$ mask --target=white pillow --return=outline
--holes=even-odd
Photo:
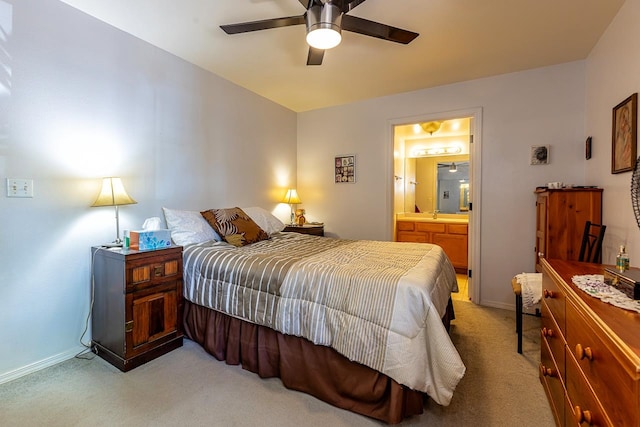
[[[221,241],[220,237],[207,222],[198,211],[190,211],[170,209],[162,207],[167,225],[171,232],[171,237],[175,244],[182,246],[214,240]]]
[[[276,217],[264,209],[260,207],[250,207],[246,208],[241,208],[257,225],[270,235],[281,231],[285,228],[285,224],[284,224]]]

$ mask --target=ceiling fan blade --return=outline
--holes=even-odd
[[[307,65],[321,65],[322,63],[325,50],[313,48],[314,47],[309,47],[308,57],[307,61]]]
[[[349,15],[343,15],[342,20],[342,29],[348,31],[395,42],[405,44],[407,44],[414,40],[420,34],[372,21]]]
[[[365,2],[367,0],[353,0],[351,1],[345,1],[345,10],[342,11],[346,13],[352,10],[359,5]]]
[[[285,17],[248,22],[242,23],[223,25],[219,26],[228,34],[235,34],[249,32],[282,27],[305,24],[305,15],[301,15],[299,16]]]
[[[299,0],[300,3],[308,10],[311,5],[314,1],[315,0]]]

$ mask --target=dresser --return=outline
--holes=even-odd
[[[468,262],[468,223],[458,222],[449,222],[434,220],[424,221],[408,219],[398,219],[396,222],[396,241],[401,242],[407,242],[430,243],[441,246],[449,258],[457,273],[462,274],[467,274]]]
[[[92,348],[95,353],[123,371],[127,371],[183,345],[182,318],[182,246],[174,246],[169,248],[150,251],[123,250],[119,248],[92,247],[92,266],[94,301],[91,315],[92,323]]]
[[[587,220],[597,224],[602,224],[602,189],[596,188],[568,188],[564,189],[539,189],[535,191],[536,197],[536,234],[535,239],[536,271],[540,272],[540,257],[570,260],[578,260],[585,225]]]
[[[603,274],[604,266],[573,261],[540,258],[540,263],[543,276],[540,377],[558,426],[640,426],[640,314],[615,307],[588,295],[573,284],[571,279],[574,275]]]

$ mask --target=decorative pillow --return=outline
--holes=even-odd
[[[257,225],[270,235],[281,231],[285,228],[285,224],[283,223],[276,217],[266,210],[260,207],[249,207],[247,208],[241,208]]]
[[[212,240],[221,241],[222,239],[207,222],[198,211],[191,211],[170,209],[162,207],[167,225],[171,233],[171,237],[175,244],[183,246]]]
[[[213,209],[201,212],[202,215],[209,224],[226,242],[238,247],[243,246],[260,241],[269,239],[269,235],[261,228],[239,207],[224,209]]]

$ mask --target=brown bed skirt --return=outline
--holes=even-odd
[[[349,360],[329,347],[315,345],[306,339],[283,334],[266,327],[253,324],[195,304],[185,300],[184,311],[184,333],[217,359],[232,365],[241,365],[245,369],[258,374],[262,378],[279,377],[285,387],[307,393],[337,407],[393,424],[398,423],[407,417],[423,413],[425,394],[402,386],[387,376],[361,364]],[[453,307],[450,300],[447,313],[443,320],[447,328],[453,317]]]

